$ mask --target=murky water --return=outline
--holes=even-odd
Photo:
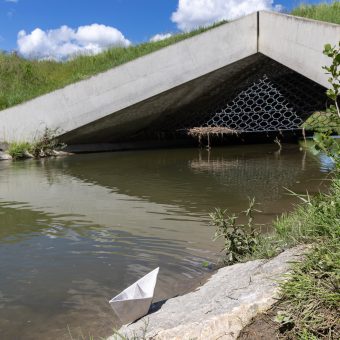
[[[321,180],[327,176],[329,165],[326,159],[319,159],[299,150],[296,145],[285,145],[280,155],[275,145],[218,147],[210,152],[193,149],[165,150],[78,155],[61,159],[0,163],[0,339],[70,339],[69,329],[76,339],[78,334],[104,336],[111,334],[116,321],[108,303],[109,299],[135,280],[157,266],[161,268],[156,294],[158,300],[182,293],[203,275],[202,261],[216,261],[220,245],[211,241],[214,229],[208,226],[208,213],[217,206],[236,212],[246,209],[248,197],[255,196],[263,211],[257,218],[257,223],[268,223],[281,212],[292,209],[293,198],[286,194],[284,186],[300,193],[308,189],[311,194],[320,189]]]

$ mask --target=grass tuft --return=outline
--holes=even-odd
[[[335,0],[331,3],[324,2],[319,4],[313,5],[307,4],[303,4],[292,10],[291,14],[297,16],[304,17],[316,20],[328,22],[338,24],[340,24],[340,4],[339,0]]]

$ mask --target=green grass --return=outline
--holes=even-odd
[[[175,43],[202,33],[216,27],[226,22],[221,22],[205,28],[200,28],[189,33],[178,34],[164,40],[156,42],[149,42],[125,48],[112,48],[100,54],[91,56],[79,56],[66,62],[28,60],[14,54],[0,53],[0,110],[13,106],[38,96],[66,86],[67,85],[90,77],[94,75],[148,54]]]
[[[339,0],[336,0],[331,3],[326,3],[326,2],[314,5],[303,4],[296,8],[292,10],[291,14],[297,16],[309,18],[311,19],[340,24],[340,4]]]
[[[274,232],[268,235],[256,234],[252,243],[257,246],[250,248],[251,252],[244,253],[244,256],[239,258],[240,261],[268,258],[275,256],[284,250],[300,244],[307,244],[313,246],[303,262],[294,264],[293,268],[288,280],[281,284],[281,294],[278,305],[281,315],[276,319],[281,320],[283,330],[279,338],[290,339],[340,339],[340,203],[340,176],[337,172],[331,182],[329,192],[311,197],[307,194],[303,196],[299,195],[301,202],[293,212],[284,214],[274,222]]]
[[[285,315],[285,322],[283,336],[288,339],[340,339],[340,243],[339,238],[332,238],[314,246],[314,249],[308,254],[303,262],[295,264],[287,282],[281,286],[281,300],[278,306],[281,315]]]
[[[14,142],[10,144],[8,149],[7,151],[8,153],[14,160],[27,158],[26,155],[26,153],[30,153],[32,148],[31,144],[26,142]]]
[[[284,250],[300,244],[311,244],[312,248],[303,261],[293,265],[292,272],[286,281],[281,284],[281,293],[277,307],[280,313],[276,319],[279,323],[277,328],[281,330],[280,338],[287,339],[340,339],[340,333],[340,201],[340,177],[338,173],[332,180],[329,192],[312,197],[308,195],[298,196],[301,200],[301,204],[297,205],[295,211],[283,215],[274,222],[274,232],[268,235],[254,234],[252,242],[256,246],[249,248],[251,252],[239,252],[238,260],[243,261],[273,257]],[[229,243],[233,240],[227,232],[225,246],[228,255]],[[219,218],[217,226],[215,218],[214,225],[218,228],[223,218]],[[244,234],[239,234],[246,242],[249,238]],[[225,222],[230,227],[229,218],[224,216]],[[245,242],[238,242],[242,247]]]

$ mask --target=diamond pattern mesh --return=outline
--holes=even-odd
[[[319,87],[313,86],[314,84],[307,86],[305,82],[298,78],[291,76],[286,77],[279,83],[273,81],[265,75],[265,76],[237,94],[233,99],[223,99],[212,109],[207,112],[202,111],[196,115],[197,118],[193,120],[192,118],[185,122],[178,124],[178,128],[189,128],[193,126],[212,127],[224,127],[243,132],[264,132],[292,130],[296,130],[300,129],[305,120],[317,109],[325,106],[325,98],[324,93],[320,92]]]
[[[292,131],[301,129],[304,122],[316,111],[326,110],[327,100],[325,93],[325,89],[313,82],[295,73],[290,72],[276,77],[271,74],[263,76],[231,94],[226,92],[225,96],[220,94],[218,98],[207,104],[197,105],[193,108],[188,107],[175,114],[163,116],[161,120],[148,129],[153,131],[184,132],[194,127],[225,127],[241,133],[260,132]]]

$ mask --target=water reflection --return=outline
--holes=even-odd
[[[275,146],[259,145],[215,149],[209,153],[193,149],[150,151],[81,155],[60,159],[8,163],[0,162],[0,328],[5,339],[69,339],[66,326],[76,329],[81,326],[83,332],[91,332],[99,336],[107,336],[115,322],[107,300],[124,287],[155,267],[160,265],[161,269],[156,295],[159,300],[184,291],[204,270],[200,264],[205,260],[216,260],[219,246],[211,241],[212,231],[207,225],[207,213],[217,206],[226,207],[233,211],[243,210],[247,203],[247,196],[255,196],[262,205],[258,223],[266,223],[283,210],[291,209],[292,198],[285,194],[284,186],[301,193],[308,188],[310,193],[320,190],[320,181],[326,174],[320,170],[320,160],[302,152],[295,146],[286,146],[279,155]]]

